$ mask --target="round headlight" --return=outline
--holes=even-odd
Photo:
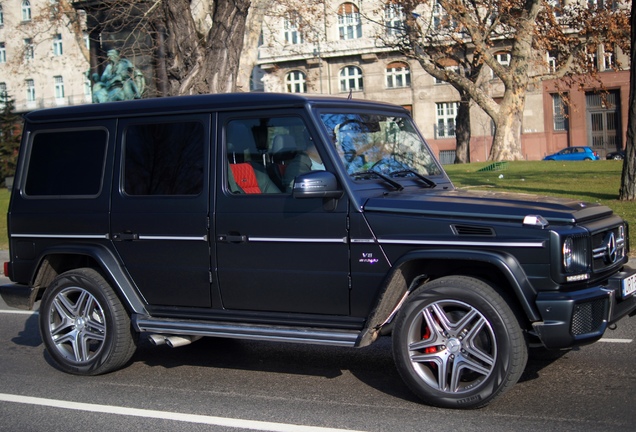
[[[574,260],[573,241],[571,237],[565,239],[563,246],[563,261],[564,269],[566,272],[570,271]]]

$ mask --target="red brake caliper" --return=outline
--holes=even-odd
[[[425,340],[430,338],[432,333],[431,332],[430,328],[427,326],[423,335],[422,339]],[[429,354],[438,352],[437,351],[437,347],[428,347],[424,349],[424,353]]]

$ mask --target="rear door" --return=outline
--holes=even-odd
[[[275,180],[276,171],[280,168],[298,173],[308,170],[328,170],[332,168],[318,147],[319,157],[309,158],[316,136],[304,118],[294,112],[283,110],[241,115],[225,115],[220,117],[218,137],[220,143],[217,167],[217,199],[214,220],[219,292],[224,308],[233,310],[306,313],[311,314],[349,315],[349,257],[347,223],[348,201],[346,197],[336,201],[319,198],[294,199],[283,184]],[[233,164],[249,164],[260,184],[260,193],[245,193],[241,188],[243,178],[233,177]],[[284,143],[287,158],[277,158],[278,149],[276,143]]]
[[[117,175],[113,190],[111,225],[111,238],[135,284],[150,305],[173,306],[210,307],[210,254],[208,228],[209,202],[210,115],[185,115],[181,116],[152,117],[120,120]]]

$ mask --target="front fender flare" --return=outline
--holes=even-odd
[[[541,319],[539,312],[532,301],[536,296],[536,291],[528,279],[523,269],[515,257],[507,253],[488,251],[474,251],[447,249],[416,250],[408,253],[395,262],[390,273],[386,277],[376,304],[369,317],[364,328],[359,337],[356,346],[365,346],[370,344],[378,337],[381,327],[387,323],[397,311],[403,301],[413,289],[417,288],[418,279],[404,273],[407,264],[416,260],[432,260],[439,261],[450,260],[469,261],[479,263],[487,263],[497,268],[508,283],[529,321],[537,321]]]

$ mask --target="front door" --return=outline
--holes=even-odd
[[[189,115],[120,120],[119,172],[113,187],[111,234],[113,242],[136,286],[149,304],[155,306],[210,307],[210,253],[208,229],[209,187],[208,175],[210,139],[210,115]]]
[[[217,169],[217,199],[214,220],[218,279],[220,294],[224,308],[234,310],[339,315],[349,315],[349,258],[347,224],[348,199],[344,198],[336,201],[319,198],[294,199],[289,190],[293,176],[311,170],[330,170],[330,164],[314,146],[316,134],[311,131],[302,117],[283,111],[249,115],[220,117],[218,139],[223,143],[219,150]]]

